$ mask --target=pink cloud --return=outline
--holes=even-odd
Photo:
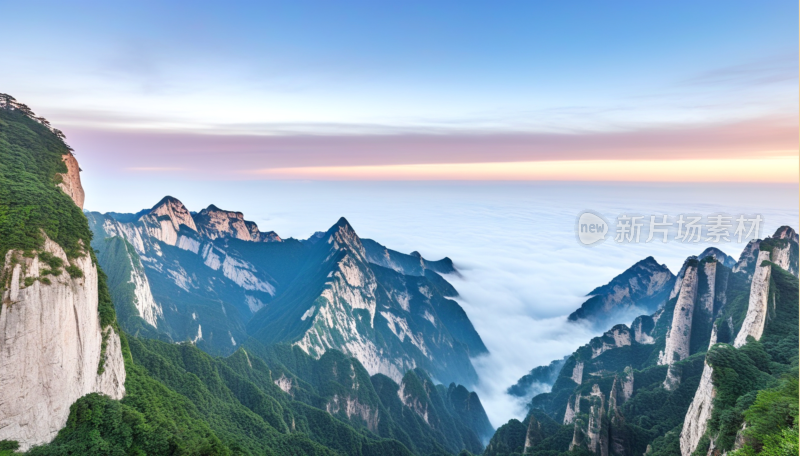
[[[104,130],[73,127],[66,131],[69,141],[79,154],[82,164],[112,172],[159,170],[159,172],[185,170],[206,177],[213,175],[223,178],[252,178],[250,171],[257,169],[305,167],[426,164],[583,160],[664,160],[754,158],[779,155],[798,155],[798,125],[791,119],[770,117],[725,124],[656,128],[619,132],[594,132],[575,134],[529,133],[484,133],[349,135],[294,135],[272,136],[211,134],[144,130]]]

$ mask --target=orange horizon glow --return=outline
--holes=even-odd
[[[725,182],[770,183],[800,183],[800,157],[794,154],[769,157],[746,159],[651,160],[584,160],[430,164],[353,166],[331,166],[271,168],[243,172],[251,177],[277,179],[324,180],[474,180],[479,181],[530,180],[586,181],[655,182]]]

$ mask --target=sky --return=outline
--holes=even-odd
[[[0,74],[0,91],[13,95],[64,131],[86,170],[120,179],[175,178],[230,180],[548,180],[798,182],[798,4],[790,1],[552,2],[405,1],[401,2],[307,1],[285,2],[1,2],[7,36],[21,37],[3,51],[14,70]]]

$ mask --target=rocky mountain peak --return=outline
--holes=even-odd
[[[587,296],[594,296],[603,294],[607,294],[613,291],[615,287],[624,286],[630,282],[630,279],[637,277],[648,281],[652,279],[656,281],[655,285],[663,284],[674,276],[666,265],[660,264],[650,255],[646,258],[641,260],[613,279],[607,284],[596,288],[590,292]]]
[[[360,238],[358,236],[355,231],[349,223],[343,216],[326,232],[326,243],[334,245],[334,248],[348,247],[352,251],[358,254],[362,259],[366,259],[366,254]]]
[[[250,226],[245,222],[243,213],[223,210],[212,204],[193,217],[197,226],[197,231],[210,239],[227,238],[234,238],[249,241],[258,241],[258,231],[253,222],[250,222]],[[256,231],[250,231],[254,226]]]
[[[621,321],[619,318],[624,316],[635,308],[649,313],[654,311],[665,302],[675,280],[675,277],[666,265],[660,264],[651,256],[638,262],[605,285],[596,288],[588,294],[590,298],[577,310],[569,316],[569,320],[574,321],[585,319],[601,326]]]
[[[223,213],[230,218],[234,218],[242,220],[245,218],[242,212],[234,211],[229,211],[221,209],[214,204],[210,204],[209,206],[201,211],[200,214],[219,213]]]
[[[191,214],[181,201],[171,196],[165,196],[162,200],[157,203],[151,210],[139,219],[150,216],[155,216],[159,218],[164,217],[168,217],[171,222],[176,232],[180,230],[180,226],[184,225],[197,232],[197,228]]]
[[[783,239],[787,239],[795,242],[800,244],[800,240],[798,234],[794,229],[788,226],[782,226],[778,228],[772,238]]]
[[[345,217],[340,217],[338,221],[334,224],[334,227],[345,228],[352,230],[352,227]]]
[[[699,256],[698,259],[702,260],[708,257],[712,257],[718,261],[721,264],[729,268],[733,268],[737,262],[733,258],[723,252],[719,249],[714,247],[709,247],[702,252]]]
[[[767,250],[771,252],[771,261],[779,265],[784,269],[797,276],[798,274],[797,254],[798,242],[798,233],[792,228],[788,226],[782,226],[776,230],[773,236],[765,239],[754,239],[749,242],[743,251],[738,261],[733,268],[733,272],[744,272],[750,275],[753,273],[758,263],[758,258],[761,250]]]

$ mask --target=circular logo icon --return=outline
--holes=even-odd
[[[604,241],[609,230],[609,224],[599,213],[589,210],[585,210],[578,215],[576,222],[576,236],[581,244],[587,246],[593,246],[601,243]]]

